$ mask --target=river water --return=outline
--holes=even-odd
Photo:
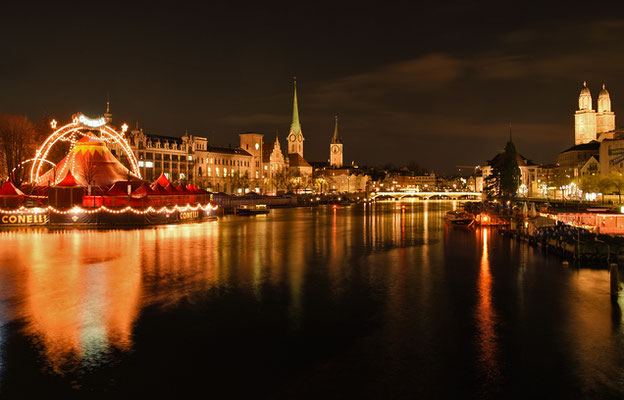
[[[153,397],[200,394],[202,398],[532,398],[553,395],[564,398],[622,398],[624,394],[624,300],[610,302],[608,271],[566,265],[538,249],[500,237],[493,229],[461,230],[445,228],[443,213],[459,204],[452,202],[408,202],[404,211],[392,203],[337,208],[324,207],[272,210],[269,216],[248,217],[228,216],[212,222],[133,230],[0,231],[0,396],[4,398],[38,398],[56,393],[84,398],[141,395]]]

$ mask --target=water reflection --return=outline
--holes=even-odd
[[[498,338],[495,325],[496,321],[496,314],[493,306],[492,295],[492,275],[490,271],[490,266],[488,246],[488,228],[484,228],[477,232],[477,234],[481,233],[482,250],[478,281],[478,300],[475,312],[475,318],[477,322],[478,335],[477,340],[480,350],[479,359],[482,371],[489,385],[497,380],[499,376],[498,360]]]
[[[87,366],[100,364],[111,348],[126,350],[131,347],[132,325],[138,313],[140,290],[141,271],[138,267],[137,253],[124,251],[124,247],[117,244],[126,233],[62,232],[32,240],[31,236],[15,233],[4,234],[3,242],[19,248],[20,262],[25,268],[23,280],[19,283],[17,296],[24,301],[16,303],[15,312],[26,320],[26,332],[36,339],[52,370],[59,372],[77,365]]]
[[[608,299],[608,272],[587,270],[574,271],[522,244],[504,240],[489,229],[477,230],[445,229],[443,215],[458,202],[416,201],[403,208],[397,203],[332,208],[303,208],[272,211],[268,217],[250,218],[227,216],[216,222],[124,231],[0,232],[5,251],[0,256],[0,373],[5,377],[39,377],[42,369],[63,383],[76,380],[90,388],[80,377],[100,374],[101,381],[136,389],[133,379],[119,384],[119,369],[157,391],[160,383],[181,379],[212,387],[250,391],[283,389],[285,399],[304,393],[317,398],[338,386],[336,397],[442,398],[455,398],[478,390],[486,397],[519,393],[537,397],[516,378],[526,376],[575,394],[576,385],[600,392],[601,384],[617,395],[624,355],[621,314],[612,313]],[[538,369],[536,361],[556,360]]]

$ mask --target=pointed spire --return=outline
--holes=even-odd
[[[301,131],[301,128],[299,120],[298,108],[297,99],[297,95],[296,76],[293,77],[294,85],[293,110],[292,122],[291,125],[291,132],[293,132],[298,135]]]
[[[110,97],[108,92],[107,92],[106,111],[104,115],[105,119],[107,123],[111,123],[112,121],[112,115],[110,112]]]
[[[605,90],[606,88],[606,86],[603,82],[602,87],[602,89]]]
[[[586,81],[583,81],[583,86],[586,87],[587,87],[587,85]]]
[[[338,116],[335,116],[335,126],[333,135],[331,143],[334,144],[342,143],[341,142],[341,140],[338,134]]]

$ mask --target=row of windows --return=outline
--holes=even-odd
[[[175,163],[156,161],[146,160],[148,161],[140,160],[138,162],[138,166],[141,168],[145,167],[146,168],[161,168],[161,166],[166,169],[176,169],[180,168],[181,169],[185,169],[188,165],[184,163]]]

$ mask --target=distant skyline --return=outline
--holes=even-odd
[[[610,92],[618,128],[624,111],[624,19],[622,8],[607,4],[589,9],[543,3],[537,8],[524,3],[428,3],[346,2],[223,4],[188,5],[169,2],[106,2],[99,3],[65,2],[34,6],[11,4],[3,6],[0,49],[0,111],[25,114],[34,120],[46,113],[63,122],[79,111],[91,115],[103,114],[109,92],[114,123],[139,124],[147,133],[180,136],[185,132],[206,137],[215,145],[238,144],[238,132],[255,131],[267,134],[266,142],[273,141],[277,130],[284,144],[292,113],[292,76],[297,75],[300,120],[306,141],[304,154],[309,161],[328,160],[335,114],[339,117],[347,164],[354,160],[362,165],[405,164],[414,161],[439,173],[453,173],[456,165],[482,164],[505,147],[511,121],[518,152],[536,162],[553,163],[558,153],[574,144],[574,113],[583,80],[588,82],[594,103],[603,82]]]

